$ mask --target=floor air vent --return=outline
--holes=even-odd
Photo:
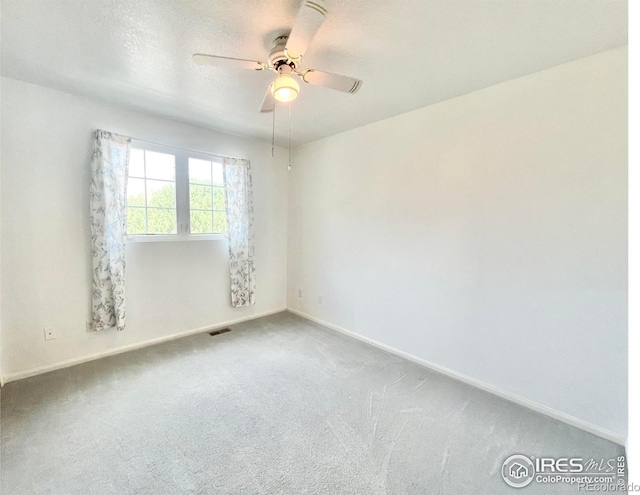
[[[223,329],[222,329],[210,332],[209,333],[210,336],[216,336],[220,334],[226,333],[231,331],[231,329],[229,328],[225,328]]]

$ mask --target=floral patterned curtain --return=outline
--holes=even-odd
[[[93,268],[92,317],[94,330],[100,330],[115,327],[119,330],[125,330],[125,299],[124,282],[126,239],[126,192],[131,139],[104,131],[98,129],[95,134],[94,150],[91,165],[90,200],[91,233]]]
[[[230,264],[231,286],[231,301],[233,308],[255,304],[255,252],[253,232],[253,206],[251,172],[250,162],[246,160],[226,158],[223,161],[226,198],[226,211]]]

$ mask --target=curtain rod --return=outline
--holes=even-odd
[[[225,158],[238,160],[240,158],[225,155],[221,155],[216,153],[179,146],[171,145],[137,138],[135,137],[128,136],[131,140],[140,142],[159,146],[164,147],[173,148],[185,151],[189,151],[213,156],[219,158]]]

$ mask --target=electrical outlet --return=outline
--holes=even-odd
[[[56,332],[55,328],[51,327],[45,327],[44,330],[44,336],[45,340],[52,340],[56,339]]]
[[[302,298],[303,297],[302,292],[301,288],[300,290],[299,288],[297,292],[298,298]]]
[[[321,305],[323,304],[323,296],[318,296],[318,304]]]

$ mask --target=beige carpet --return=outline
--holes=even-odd
[[[367,494],[578,494],[577,486],[532,484],[520,491],[507,486],[499,474],[503,460],[512,454],[609,458],[624,453],[621,447],[420,367],[285,312],[232,327],[232,332],[212,337],[206,333],[7,384],[2,393],[2,495],[45,494]]]

